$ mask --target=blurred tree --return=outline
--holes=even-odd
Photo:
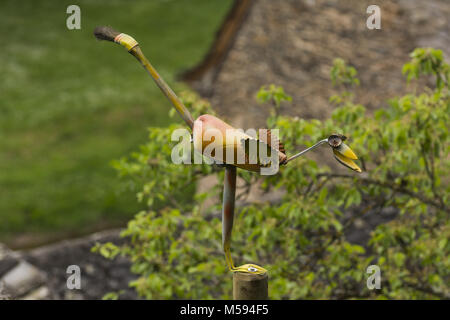
[[[329,99],[336,107],[331,118],[325,121],[302,119],[279,115],[276,111],[282,101],[290,100],[282,88],[274,86],[262,87],[257,97],[260,101],[272,103],[274,110],[267,122],[269,128],[278,128],[287,150],[297,150],[327,136],[331,131],[349,135],[351,146],[360,157],[363,173],[358,175],[344,169],[335,171],[305,157],[280,170],[277,175],[263,177],[262,187],[266,193],[278,188],[286,191],[280,203],[249,204],[237,211],[233,239],[233,252],[238,264],[240,259],[262,265],[270,271],[270,297],[274,299],[333,298],[426,299],[449,298],[450,239],[449,128],[450,124],[449,65],[444,62],[441,51],[432,49],[416,49],[411,55],[412,59],[403,69],[409,81],[423,75],[434,76],[436,85],[434,89],[424,88],[422,93],[413,93],[390,100],[388,108],[380,109],[373,114],[365,114],[364,106],[354,103],[350,89],[359,83],[356,70],[337,58],[331,72],[332,82],[345,91]],[[139,201],[146,201],[149,209],[137,214],[121,235],[130,239],[129,244],[119,247],[110,243],[97,245],[92,249],[111,259],[119,254],[129,257],[133,264],[132,269],[139,277],[131,283],[139,294],[148,299],[186,298],[191,299],[231,298],[231,280],[221,249],[221,220],[218,206],[208,215],[200,215],[199,207],[205,198],[220,196],[220,186],[196,197],[192,203],[179,203],[177,195],[204,175],[215,173],[223,180],[223,170],[214,166],[200,165],[172,165],[170,155],[174,142],[170,142],[170,133],[180,125],[173,125],[167,128],[150,128],[149,142],[129,158],[113,162],[120,175],[143,185],[137,196]],[[395,218],[376,227],[370,234],[370,239],[362,245],[349,242],[346,236],[354,221],[365,217],[370,212],[379,214],[388,209],[395,212]],[[195,116],[211,111],[209,103],[188,92],[183,99]],[[367,266],[377,264],[381,270],[381,289],[369,290],[366,285]],[[255,174],[238,170],[247,187],[262,177]],[[157,213],[151,209],[156,198],[168,205]],[[110,293],[109,298],[118,296]]]

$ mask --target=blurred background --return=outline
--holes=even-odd
[[[169,123],[167,111],[170,105],[142,68],[122,51],[110,44],[96,41],[92,32],[97,25],[109,25],[134,35],[163,77],[177,92],[187,85],[175,81],[176,76],[202,60],[233,1],[218,0],[168,1],[82,1],[75,3],[81,8],[81,30],[68,30],[66,26],[66,9],[73,1],[26,1],[0,1],[0,29],[3,36],[8,38],[8,44],[0,54],[2,62],[0,69],[3,79],[0,83],[0,240],[12,248],[27,248],[51,241],[124,224],[139,209],[133,192],[127,192],[127,186],[120,183],[109,162],[133,151],[147,139],[147,127],[153,125],[165,125]]]
[[[147,126],[166,126],[174,121],[168,114],[170,105],[139,64],[114,44],[95,41],[92,31],[97,25],[109,25],[136,38],[153,65],[175,91],[192,90],[210,101],[216,112],[235,126],[245,128],[263,126],[271,107],[258,105],[254,97],[261,86],[274,83],[283,87],[292,98],[292,103],[281,103],[279,112],[293,117],[327,119],[334,110],[328,98],[336,93],[329,76],[334,58],[340,57],[357,69],[361,83],[355,90],[355,98],[371,112],[387,105],[387,101],[408,91],[401,68],[415,47],[431,47],[442,50],[446,58],[450,58],[449,3],[445,0],[421,1],[417,0],[379,1],[382,17],[380,30],[368,30],[366,8],[374,1],[300,0],[273,1],[269,0],[115,0],[111,1],[1,0],[0,5],[0,32],[6,44],[0,52],[0,179],[0,276],[18,265],[31,283],[18,285],[17,296],[25,296],[33,289],[34,297],[74,299],[101,298],[107,291],[126,288],[132,278],[129,261],[121,260],[113,265],[89,254],[96,241],[118,240],[118,232],[145,204],[136,201],[136,185],[120,179],[110,163],[135,151],[148,140]],[[71,263],[70,257],[83,264],[93,284],[89,292],[73,293],[61,287],[65,280],[65,266]],[[77,4],[81,10],[81,30],[69,30],[66,26],[67,6]],[[191,200],[196,189],[193,185],[181,196]],[[125,289],[124,298],[137,298],[133,290]],[[207,190],[213,183],[206,177],[201,183]],[[101,280],[113,274],[118,277],[107,284]],[[35,292],[44,283],[49,284],[44,291]],[[69,240],[83,236],[85,240]]]

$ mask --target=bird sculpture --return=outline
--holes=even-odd
[[[345,142],[346,136],[339,134],[333,134],[310,147],[290,157],[286,157],[286,152],[283,145],[270,130],[259,130],[259,137],[254,137],[234,128],[217,117],[206,114],[200,116],[195,120],[179,98],[160,76],[144,55],[137,41],[129,35],[116,31],[110,27],[101,26],[94,29],[94,34],[97,39],[110,41],[124,46],[142,65],[146,69],[157,85],[171,102],[183,120],[192,131],[192,142],[196,151],[215,160],[225,167],[225,172],[222,211],[222,245],[228,267],[231,272],[240,272],[258,274],[263,274],[268,271],[260,266],[253,264],[246,264],[236,267],[232,260],[230,247],[234,216],[236,185],[236,169],[239,168],[250,171],[257,172],[274,164],[281,165],[286,165],[291,161],[307,152],[316,148],[323,144],[327,144],[332,150],[337,161],[347,167],[357,172],[362,171],[353,160],[359,159]],[[209,140],[204,138],[210,129],[220,134],[222,139]],[[212,145],[215,152],[205,154],[206,149],[211,149]],[[270,156],[260,157],[260,150],[264,150],[266,155]],[[256,153],[250,152],[251,146],[255,147]],[[233,157],[226,157],[231,153]]]

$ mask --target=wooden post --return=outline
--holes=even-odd
[[[233,300],[268,300],[268,273],[261,274],[257,274],[238,272],[233,272]]]

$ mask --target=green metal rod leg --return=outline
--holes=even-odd
[[[223,195],[222,218],[222,243],[226,261],[229,269],[232,272],[243,272],[257,274],[262,274],[268,272],[263,268],[253,264],[247,264],[237,267],[235,267],[232,259],[230,247],[232,231],[234,219],[235,200],[236,188],[236,167],[227,165],[225,168],[224,189]]]

